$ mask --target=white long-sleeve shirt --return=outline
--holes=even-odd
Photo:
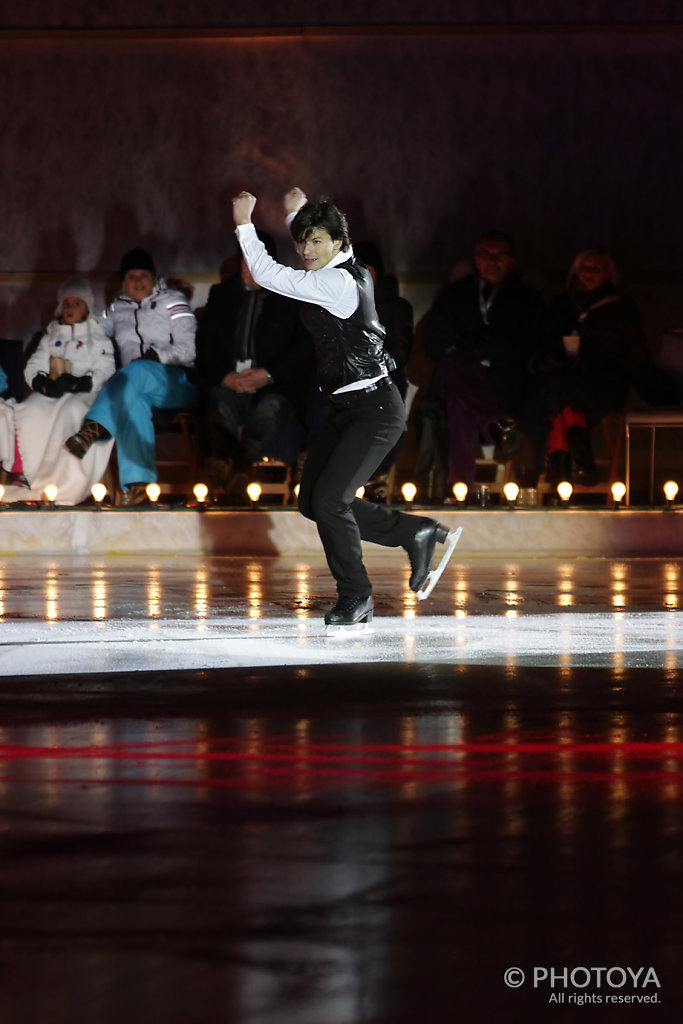
[[[357,285],[351,274],[339,266],[354,256],[351,247],[344,251],[340,250],[324,268],[317,270],[297,270],[280,264],[271,258],[257,234],[253,223],[236,226],[236,234],[244,257],[252,277],[260,286],[283,296],[318,305],[341,319],[348,319],[358,307],[360,300]],[[360,389],[381,379],[382,375],[358,381],[337,389],[335,394]],[[296,214],[290,213],[286,220],[288,227]]]
[[[281,295],[318,305],[339,318],[347,320],[359,306],[359,296],[355,281],[350,274],[338,266],[353,256],[352,249],[340,250],[326,266],[318,270],[298,270],[280,264],[273,260],[258,237],[254,225],[251,223],[237,226],[236,234],[246,262],[254,280],[262,287]]]

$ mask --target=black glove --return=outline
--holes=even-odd
[[[149,347],[143,354],[141,358],[147,360],[155,361],[160,362],[159,356],[155,349]]]
[[[67,373],[63,373],[57,379],[56,383],[61,385],[62,389],[62,393],[67,393],[88,392],[92,390],[92,375],[77,376]]]
[[[52,398],[59,398],[63,393],[63,389],[58,380],[53,380],[50,376],[43,372],[41,372],[34,377],[31,385],[33,390],[46,396]]]

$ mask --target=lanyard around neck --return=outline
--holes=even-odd
[[[479,283],[479,307],[481,316],[484,324],[488,326],[489,322],[489,312],[498,293],[501,284],[493,286],[490,293],[486,299],[484,296],[484,290],[486,283],[482,278]]]

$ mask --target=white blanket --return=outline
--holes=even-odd
[[[113,439],[93,444],[83,459],[79,460],[64,448],[64,441],[79,429],[95,396],[91,393],[67,394],[58,399],[52,399],[38,393],[33,393],[20,403],[11,400],[0,404],[0,458],[5,469],[11,469],[14,459],[14,444],[15,430],[23,465],[23,473],[29,483],[29,488],[14,485],[6,487],[3,500],[8,502],[39,500],[48,483],[58,487],[57,505],[76,505],[87,498],[93,484],[100,480],[106,469],[114,442]]]

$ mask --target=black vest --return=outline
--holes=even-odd
[[[346,270],[355,280],[359,295],[359,306],[349,318],[341,319],[317,305],[310,303],[301,304],[301,320],[307,331],[312,335],[315,347],[317,371],[322,391],[329,394],[343,386],[364,379],[374,378],[386,373],[388,369],[384,347],[385,330],[378,320],[375,306],[373,282],[369,271],[352,257],[345,262],[338,265],[338,269]]]

